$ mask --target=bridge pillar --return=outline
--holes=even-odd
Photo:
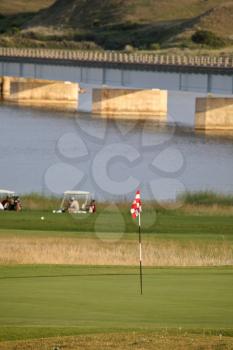
[[[78,84],[69,82],[44,80],[28,78],[16,77],[11,77],[3,76],[1,80],[1,94],[3,102],[11,103],[16,105],[33,106],[41,108],[48,108],[64,110],[75,111],[77,110],[78,102],[78,98],[80,90]]]
[[[223,130],[233,130],[233,98],[226,97],[213,97],[208,96],[208,97],[197,98],[196,101],[195,127],[196,129]]]
[[[92,110],[94,114],[102,115],[105,118],[133,119],[139,119],[143,120],[148,119],[156,120],[160,122],[167,122],[167,91],[163,90],[153,89],[149,90],[135,89],[103,88],[101,89],[93,89],[93,93]]]

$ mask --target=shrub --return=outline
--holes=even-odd
[[[158,43],[152,43],[151,45],[150,43],[149,49],[152,50],[160,50],[160,44]]]
[[[224,46],[225,44],[224,40],[219,37],[212,32],[210,31],[202,30],[198,30],[191,36],[192,41],[198,44],[206,45],[211,47],[216,48]]]

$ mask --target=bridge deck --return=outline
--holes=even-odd
[[[42,49],[29,49],[7,48],[0,48],[0,60],[9,62],[30,62],[44,64],[57,64],[77,66],[104,67],[139,70],[179,72],[200,73],[209,73],[227,75],[233,75],[233,56],[197,56],[175,55],[162,55],[142,53],[127,53],[112,51],[107,51],[103,52],[99,51],[86,51],[64,50]]]

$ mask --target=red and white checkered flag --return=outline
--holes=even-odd
[[[136,194],[135,198],[131,206],[131,214],[134,219],[139,215],[142,210],[142,205],[140,195],[140,191],[137,191]]]

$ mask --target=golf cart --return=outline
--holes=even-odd
[[[66,212],[77,214],[83,214],[89,212],[89,208],[91,203],[91,193],[86,191],[65,191],[63,195],[63,198],[61,204],[60,209],[56,211],[54,209],[53,213],[62,213],[68,211]]]
[[[4,210],[19,211],[22,209],[20,200],[18,196],[17,197],[15,193],[16,192],[3,189],[0,189],[0,210]]]

